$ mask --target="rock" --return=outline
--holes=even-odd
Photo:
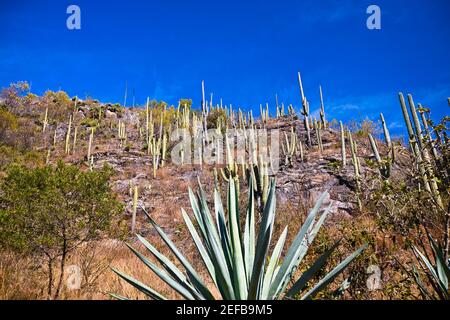
[[[108,119],[117,119],[118,117],[116,113],[109,110],[106,110],[105,113],[105,117]]]

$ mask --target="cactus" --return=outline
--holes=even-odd
[[[375,141],[372,135],[369,132],[369,138],[372,150],[375,156],[377,162],[379,166],[379,170],[383,180],[387,182],[390,176],[391,170],[391,162],[390,158],[386,161],[382,159],[380,155]]]
[[[90,159],[89,166],[90,171],[93,171],[94,161],[94,157],[92,154]]]
[[[425,165],[425,172],[429,179],[431,190],[432,195],[434,199],[440,208],[444,208],[437,184],[437,180],[434,174],[432,167],[428,150],[425,146],[423,142],[422,131],[416,110],[416,108],[412,97],[409,93],[408,98],[410,109],[412,116],[416,135],[417,145]]]
[[[51,147],[49,147],[47,151],[46,160],[45,164],[48,165],[50,161],[51,153]]]
[[[316,133],[318,146],[320,153],[323,153],[323,149],[321,133],[321,124],[315,120],[314,122],[314,126]]]
[[[343,124],[341,120],[340,122],[340,126],[341,144],[341,150],[342,166],[343,170],[345,168],[347,164],[346,153],[345,137]]]
[[[300,139],[298,139],[298,147],[300,158],[300,159],[303,163],[304,159],[304,156],[303,145]]]
[[[53,146],[55,146],[57,141],[57,125],[56,125],[53,138]]]
[[[302,101],[302,108],[303,106],[302,114],[304,117],[304,122],[305,128],[307,132],[307,143],[309,147],[312,145],[311,142],[310,124],[309,113],[309,103],[306,98],[304,93],[301,76],[300,72],[298,72],[298,79],[300,90]]]
[[[72,151],[75,152],[77,140],[77,135],[78,129],[77,125],[74,130],[73,145]]]
[[[389,150],[389,157],[393,163],[395,160],[395,149],[390,137],[390,135],[386,122],[384,118],[383,113],[380,113],[380,118],[382,123],[383,131],[385,139],[386,145],[388,146]]]
[[[354,168],[355,179],[356,189],[356,196],[357,204],[360,211],[362,209],[362,205],[360,197],[361,193],[361,177],[360,175],[361,169],[359,160],[357,156],[357,146],[355,141],[354,143],[350,130],[347,131],[348,135],[351,153],[352,160],[352,164]]]
[[[43,127],[42,132],[45,132],[46,128],[48,125],[48,106],[45,111],[43,123]]]
[[[91,132],[89,137],[88,150],[87,157],[88,163],[91,159],[91,150],[93,141],[94,133],[94,128],[91,128]]]
[[[431,190],[428,179],[419,149],[409,116],[403,94],[400,91],[399,96],[400,103],[407,130],[409,139],[409,143],[413,154],[416,160],[417,165],[424,184],[425,190],[431,193]]]
[[[418,109],[421,116],[422,123],[424,127],[427,139],[430,145],[432,152],[435,161],[438,161],[440,157],[439,156],[436,146],[436,142],[435,141],[432,137],[428,124],[428,122],[425,116],[425,110],[422,106],[420,103]]]
[[[71,130],[72,120],[72,116],[70,116],[69,119],[68,128],[66,133],[65,146],[65,153],[68,154],[70,153],[70,140]]]
[[[327,123],[325,113],[325,111],[323,97],[322,87],[320,86],[319,85],[320,97],[320,101],[321,105],[320,110],[320,116],[323,127],[325,128],[327,127]]]
[[[290,142],[288,136],[285,131],[284,133],[286,145],[286,147],[282,144],[283,151],[285,155],[285,161],[286,165],[291,167],[293,163],[293,157],[296,152],[296,144],[297,146],[296,139],[296,135],[292,126],[290,135],[291,137]]]
[[[136,186],[134,186],[133,193],[132,213],[132,220],[131,227],[131,231],[134,235],[136,223],[136,218],[138,199],[138,187]]]

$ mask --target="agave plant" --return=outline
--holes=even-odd
[[[274,180],[270,182],[269,194],[261,218],[258,235],[256,234],[255,207],[252,178],[249,182],[249,193],[243,235],[241,231],[238,204],[238,194],[234,179],[229,179],[227,197],[227,216],[218,190],[214,190],[214,216],[209,210],[204,192],[199,182],[199,191],[196,196],[189,188],[189,196],[197,228],[189,216],[182,208],[182,214],[190,234],[211,278],[212,282],[220,296],[213,294],[198,273],[171,240],[156,223],[144,209],[144,211],[159,235],[186,271],[181,271],[178,267],[140,235],[136,235],[144,246],[163,267],[160,267],[134,248],[128,245],[138,258],[160,278],[184,298],[191,300],[200,300],[221,298],[227,300],[266,300],[299,297],[303,299],[310,299],[335,279],[367,246],[362,247],[349,256],[318,282],[306,289],[310,281],[323,266],[338,245],[339,241],[316,260],[310,268],[306,270],[294,284],[288,289],[295,272],[330,211],[330,207],[320,210],[327,193],[323,194],[309,214],[283,258],[281,257],[287,234],[287,226],[283,231],[269,257],[269,252],[274,228],[276,201]],[[163,295],[139,281],[117,270],[113,269],[124,280],[151,298],[156,299],[166,299]],[[116,295],[112,296],[121,299],[126,298]]]
[[[425,299],[433,299],[449,300],[450,298],[449,286],[450,272],[449,261],[446,261],[443,251],[436,243],[428,232],[428,238],[433,254],[433,259],[428,256],[425,249],[423,254],[416,246],[412,246],[413,252],[419,264],[419,268],[425,273],[431,288],[430,290],[424,283],[416,267],[414,267],[412,273],[415,281],[418,286],[420,291]],[[431,263],[434,259],[435,264]]]

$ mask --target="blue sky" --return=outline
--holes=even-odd
[[[40,94],[47,89],[63,89],[71,95],[90,96],[104,101],[123,102],[124,88],[127,80],[130,94],[134,88],[137,103],[143,103],[147,96],[174,104],[181,98],[192,98],[198,106],[201,98],[201,81],[205,79],[207,92],[213,92],[215,98],[223,98],[224,103],[259,110],[259,104],[268,102],[273,109],[277,92],[280,101],[300,107],[297,72],[301,70],[306,94],[314,111],[319,105],[319,84],[323,86],[326,107],[329,117],[346,121],[368,117],[375,119],[382,110],[393,131],[400,130],[403,125],[396,92],[412,93],[416,101],[431,107],[436,118],[449,114],[446,99],[450,94],[450,4],[449,0],[327,1],[310,0],[302,1],[195,1],[137,1],[72,0],[42,1],[18,1],[2,1],[0,5],[0,88],[20,79],[32,82],[32,91]],[[382,30],[366,29],[366,9],[371,3],[381,7]],[[81,30],[66,29],[66,7],[75,3],[81,7]]]

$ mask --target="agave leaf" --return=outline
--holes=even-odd
[[[279,259],[286,239],[287,233],[288,228],[286,226],[280,237],[274,249],[268,265],[267,268],[264,279],[262,292],[261,293],[261,298],[263,299],[267,299],[268,294],[275,270],[277,268]]]
[[[214,267],[212,262],[196,230],[189,217],[183,208],[182,211],[183,218],[186,224],[194,242],[205,264],[210,275],[216,286],[217,286],[216,276]]]
[[[325,264],[328,259],[340,243],[340,239],[329,249],[320,256],[308,270],[304,272],[301,276],[290,289],[286,294],[285,297],[290,298],[296,294],[304,289],[306,285],[315,275]]]
[[[197,299],[201,300],[205,299],[198,292],[187,283],[183,283],[179,281],[178,282],[171,277],[164,271],[162,270],[149,260],[143,255],[131,246],[128,243],[127,245],[134,254],[161,279],[176,291],[185,298],[189,300],[193,300]]]
[[[327,195],[325,191],[319,199],[314,207],[309,214],[290,247],[286,255],[278,273],[271,286],[269,293],[269,297],[272,299],[277,297],[284,287],[286,287],[287,283],[292,275],[293,270],[298,263],[298,258],[301,253],[302,245],[303,243],[303,252],[305,249],[305,238],[307,235],[307,233],[313,223],[323,201]]]
[[[144,245],[146,249],[152,253],[152,254],[158,261],[167,271],[173,278],[177,279],[181,282],[187,282],[187,279],[183,273],[165,256],[158,251],[154,246],[149,243],[146,239],[139,235],[137,235],[139,241]]]
[[[111,268],[113,272],[114,272],[123,279],[137,289],[153,299],[158,300],[168,300],[164,296],[137,280],[119,271],[114,268]]]
[[[208,223],[208,226],[211,228],[212,234],[218,243],[220,243],[220,237],[215,225],[211,214],[207,204],[206,197],[201,184],[199,180],[198,182],[199,190],[198,195],[198,199],[200,206],[200,213],[202,214],[203,222],[204,224]]]
[[[425,287],[417,270],[414,265],[412,268],[412,273],[415,279],[415,281],[417,284],[422,295],[425,299],[431,299],[433,298]]]
[[[190,280],[193,284],[206,299],[210,300],[214,300],[213,296],[209,290],[203,282],[200,277],[192,266],[176,247],[174,243],[170,239],[145,210],[144,211],[151,223],[162,239],[175,255],[180,262],[185,268],[187,273]]]
[[[253,264],[255,256],[255,218],[254,214],[255,206],[254,200],[253,181],[250,177],[249,180],[249,184],[248,188],[249,192],[247,212],[245,225],[244,236],[244,246],[245,264],[247,275],[247,282],[250,283],[253,268]]]
[[[442,293],[447,293],[447,289],[441,281],[433,266],[429,260],[418,250],[416,246],[413,246],[413,249],[416,255],[416,256],[420,257],[420,258],[426,266],[429,271],[434,279],[438,285]]]
[[[205,238],[206,232],[204,229],[204,222],[202,216],[201,217],[199,206],[196,198],[191,188],[189,186],[188,191],[189,197],[191,206],[196,220],[203,235]]]
[[[292,268],[291,274],[293,274],[298,267],[301,262],[306,255],[310,245],[313,241],[318,233],[319,230],[323,224],[331,208],[331,203],[324,211],[319,220],[311,225],[307,233],[307,235],[301,244],[298,250],[296,261]],[[276,296],[285,291],[287,286],[289,282],[287,277],[283,285],[276,294]]]
[[[112,293],[108,293],[111,297],[116,299],[119,300],[129,300],[128,298],[117,294]]]
[[[450,277],[450,269],[448,265],[446,264],[445,259],[442,254],[442,251],[438,247],[433,239],[430,234],[428,234],[429,240],[431,244],[434,254],[436,262],[436,267],[438,276],[443,286],[448,291],[449,287],[448,284],[448,280]]]
[[[232,269],[229,269],[226,261],[225,254],[220,245],[216,240],[212,234],[210,228],[207,227],[208,223],[206,223],[205,228],[206,236],[209,240],[211,248],[210,247],[209,253],[211,260],[215,267],[216,279],[218,284],[218,288],[220,291],[224,299],[235,299],[235,296],[231,278]]]
[[[215,199],[215,210],[217,219],[217,223],[221,242],[222,249],[224,253],[225,259],[229,270],[232,270],[231,243],[229,232],[227,226],[226,220],[223,207],[221,198],[219,193],[216,188],[214,193]]]
[[[242,247],[240,227],[239,217],[238,202],[237,191],[236,191],[234,179],[230,178],[228,194],[229,213],[230,235],[232,245],[233,261],[233,280],[234,284],[235,292],[237,299],[247,299],[247,282],[243,256],[242,251]]]
[[[269,193],[263,212],[263,216],[260,225],[259,234],[257,240],[255,252],[255,257],[253,266],[252,275],[249,286],[248,299],[254,300],[259,298],[260,289],[262,286],[262,279],[264,272],[264,263],[267,256],[273,229],[276,199],[275,194],[275,182],[273,179],[270,186]]]
[[[367,244],[365,244],[348,257],[337,266],[330,272],[321,280],[310,290],[301,298],[302,300],[311,299],[320,291],[324,288],[336,278],[349,264],[367,248]]]

